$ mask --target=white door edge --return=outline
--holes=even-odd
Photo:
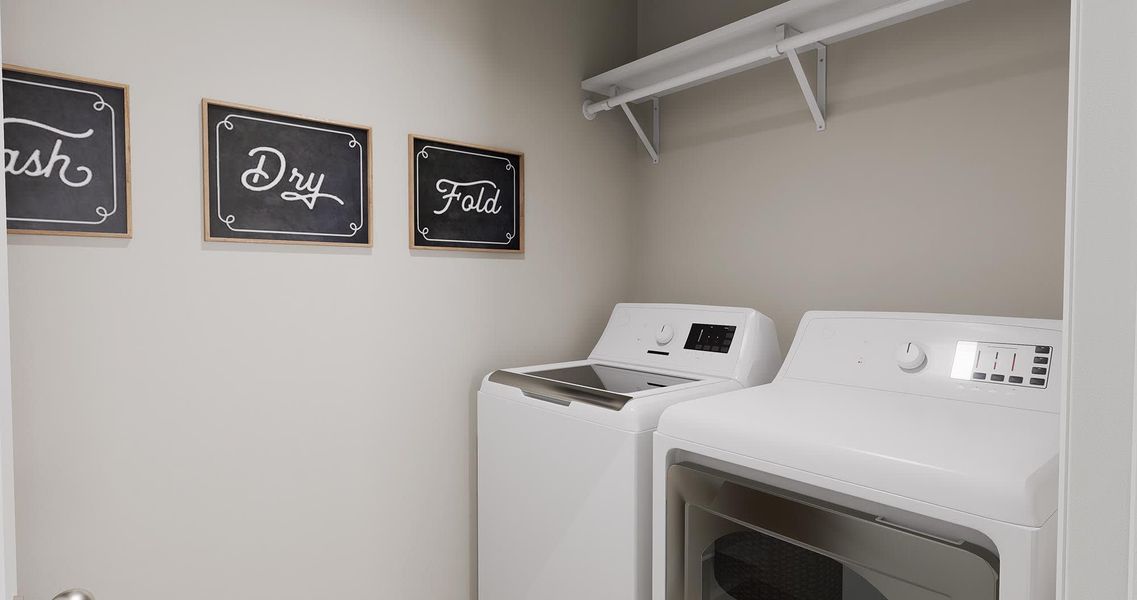
[[[4,599],[17,597],[17,586],[14,485],[11,368],[11,360],[8,279],[8,251],[6,226],[0,229],[0,585]],[[5,177],[0,176],[0,222],[6,223]],[[0,147],[4,146],[3,129],[0,126]],[[0,88],[0,108],[3,104],[3,94]]]

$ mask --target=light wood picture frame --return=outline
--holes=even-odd
[[[489,252],[523,254],[525,250],[525,173],[523,152],[412,133],[408,135],[408,244],[411,249]]]
[[[266,108],[205,98],[201,104],[202,117],[203,231],[205,241],[363,247],[373,246],[373,216],[372,130],[368,126],[283,112]]]
[[[126,84],[9,64],[3,64],[5,144],[12,167],[6,176],[7,216],[6,228],[9,234],[22,234],[128,238],[133,234],[131,183],[130,90]]]

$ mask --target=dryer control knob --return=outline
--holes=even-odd
[[[660,326],[656,333],[656,340],[659,345],[665,345],[671,342],[674,336],[674,331],[673,326],[666,324]]]
[[[900,368],[906,371],[912,371],[920,369],[926,362],[926,354],[922,347],[913,342],[907,342],[902,344],[897,348],[896,357],[897,363]]]

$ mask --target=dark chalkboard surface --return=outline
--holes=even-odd
[[[128,87],[123,85],[6,65],[3,69],[4,153],[7,205],[7,228],[10,233],[26,233],[129,237],[131,232],[130,197]]]
[[[370,128],[277,113],[258,108],[203,100],[203,133],[205,186],[204,201],[205,240],[240,241],[362,246],[371,246],[371,205]]]
[[[411,135],[409,139],[410,199],[410,244],[412,248],[514,252],[524,252],[524,155],[518,152]]]

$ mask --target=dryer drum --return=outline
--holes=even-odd
[[[731,533],[717,539],[713,544],[713,555],[704,559],[713,561],[713,568],[703,572],[713,572],[715,583],[730,598],[737,600],[843,600],[842,578],[844,567],[839,562],[811,551],[757,532],[745,531]]]

